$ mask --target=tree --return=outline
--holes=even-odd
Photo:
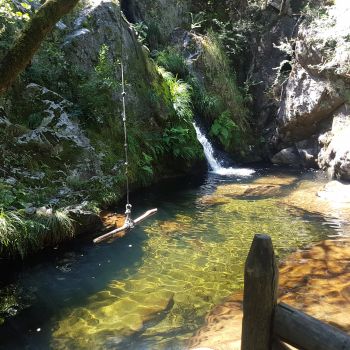
[[[0,94],[4,93],[11,85],[17,77],[27,66],[45,38],[59,20],[73,9],[79,0],[47,0],[34,15],[17,40],[4,57],[0,63]]]

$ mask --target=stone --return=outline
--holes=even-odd
[[[319,141],[321,150],[318,156],[318,163],[321,169],[328,171],[330,177],[350,181],[350,145],[349,141],[350,137],[350,106],[346,104],[337,110],[334,116],[331,130],[319,136]]]
[[[319,147],[318,140],[316,137],[312,137],[312,138],[297,142],[295,145],[297,149],[300,159],[301,164],[306,168],[318,168],[317,159],[319,151]]]
[[[238,198],[261,197],[268,197],[278,195],[280,194],[282,189],[280,185],[274,184],[261,184],[237,184],[221,185],[217,187],[217,189],[212,196],[215,197],[220,197],[224,196],[230,198]]]
[[[283,174],[275,174],[277,175],[266,176],[260,177],[252,182],[255,184],[261,184],[278,185],[282,186],[287,185],[291,185],[296,182],[298,178],[294,176]]]
[[[230,198],[226,197],[227,196],[211,195],[206,195],[198,199],[198,203],[199,203],[206,206],[214,206],[226,204],[230,202]]]
[[[342,226],[342,231],[350,233],[350,226],[347,224],[350,220],[350,207],[348,201],[350,194],[350,184],[343,184],[337,181],[327,182],[308,180],[305,179],[301,181],[295,189],[288,195],[280,199],[281,203],[295,209],[297,209],[307,213],[311,213],[326,217],[329,222],[333,222]]]
[[[75,230],[75,234],[77,235],[99,231],[102,229],[103,223],[98,213],[94,212],[87,208],[88,206],[88,202],[84,202],[80,204],[81,205],[66,207],[64,210],[73,221],[74,226]]]
[[[280,268],[280,286],[279,290],[280,300],[311,315],[322,321],[342,329],[347,332],[350,332],[350,320],[348,316],[348,306],[350,294],[349,282],[350,278],[350,265],[349,261],[350,251],[350,241],[348,237],[340,240],[325,240],[311,247],[296,252],[289,256]]]
[[[283,149],[277,153],[271,158],[271,162],[274,164],[283,165],[289,165],[296,166],[300,165],[301,160],[299,155],[295,147],[291,147]]]
[[[345,184],[338,181],[332,181],[328,183],[327,183],[322,190],[317,193],[317,196],[325,200],[330,201],[335,204],[340,203],[344,203],[350,204],[350,184]]]
[[[279,125],[279,130],[286,135],[284,142],[292,140],[300,141],[306,138],[318,131],[320,121],[330,117],[333,111],[343,104],[345,99],[329,81],[323,79],[319,76],[313,75],[304,68],[300,64],[296,63],[293,67],[292,71],[287,82],[281,102],[277,117]]]

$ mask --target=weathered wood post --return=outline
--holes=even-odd
[[[241,350],[270,350],[272,345],[272,319],[277,300],[278,272],[271,239],[268,235],[260,234],[256,234],[254,238],[245,264],[244,281],[243,315],[242,330],[242,339]]]

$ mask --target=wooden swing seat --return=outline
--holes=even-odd
[[[126,221],[122,227],[118,228],[115,229],[105,234],[98,237],[93,240],[94,243],[99,243],[101,242],[118,236],[117,234],[122,231],[127,231],[131,229],[136,225],[140,223],[144,220],[153,215],[157,212],[157,208],[153,209],[151,209],[147,211],[143,214],[134,220],[130,221],[126,220]]]

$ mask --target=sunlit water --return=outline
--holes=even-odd
[[[177,350],[186,349],[186,342],[203,323],[204,317],[212,307],[243,287],[243,265],[254,233],[267,233],[271,235],[277,255],[281,258],[296,248],[332,235],[335,231],[320,218],[313,216],[298,216],[290,209],[280,204],[278,196],[253,197],[236,199],[227,197],[220,205],[211,205],[202,199],[218,190],[218,186],[252,181],[267,171],[259,170],[252,178],[224,177],[209,174],[201,179],[184,179],[138,193],[138,197],[133,200],[137,213],[149,208],[158,207],[158,214],[130,232],[124,238],[94,246],[89,238],[85,237],[67,247],[52,251],[18,272],[12,272],[6,292],[14,301],[9,301],[13,316],[7,318],[0,330],[0,349],[140,349],[155,350],[172,349]],[[282,187],[286,194],[295,184],[291,184]]]

